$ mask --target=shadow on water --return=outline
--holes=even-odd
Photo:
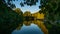
[[[23,24],[19,24],[19,26],[11,33],[14,34],[44,34],[42,30],[41,29],[42,25],[40,24],[44,22],[39,20],[35,20],[33,21],[24,21]]]

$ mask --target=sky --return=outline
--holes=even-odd
[[[30,11],[32,13],[38,12],[40,10],[38,6],[41,4],[38,2],[37,5],[30,6],[24,5],[24,7],[21,7],[20,4],[21,1],[23,2],[23,0],[17,0],[19,1],[15,1],[13,2],[16,6],[16,8],[20,8],[21,9],[23,13],[27,11]]]

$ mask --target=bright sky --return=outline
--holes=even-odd
[[[23,3],[23,0],[19,0],[14,2],[13,2],[16,6],[16,8],[20,8],[23,12],[24,13],[26,11],[31,11],[29,12],[34,13],[40,10],[38,6],[41,4],[38,2],[37,5],[32,6],[28,6],[26,5],[23,7],[20,6],[20,2],[22,1]]]

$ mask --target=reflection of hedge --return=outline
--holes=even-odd
[[[2,33],[3,34],[10,34],[12,30],[14,30],[20,22],[24,21],[23,20],[22,17],[23,19],[23,13],[21,11],[21,15],[18,14],[14,11],[8,7],[4,4],[1,4],[0,7],[0,34]]]

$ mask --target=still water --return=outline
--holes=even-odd
[[[36,21],[24,21],[22,27],[20,23],[19,25],[20,26],[16,28],[12,33],[13,34],[44,34],[40,27],[42,27],[41,23],[42,23],[44,22],[38,20]]]

